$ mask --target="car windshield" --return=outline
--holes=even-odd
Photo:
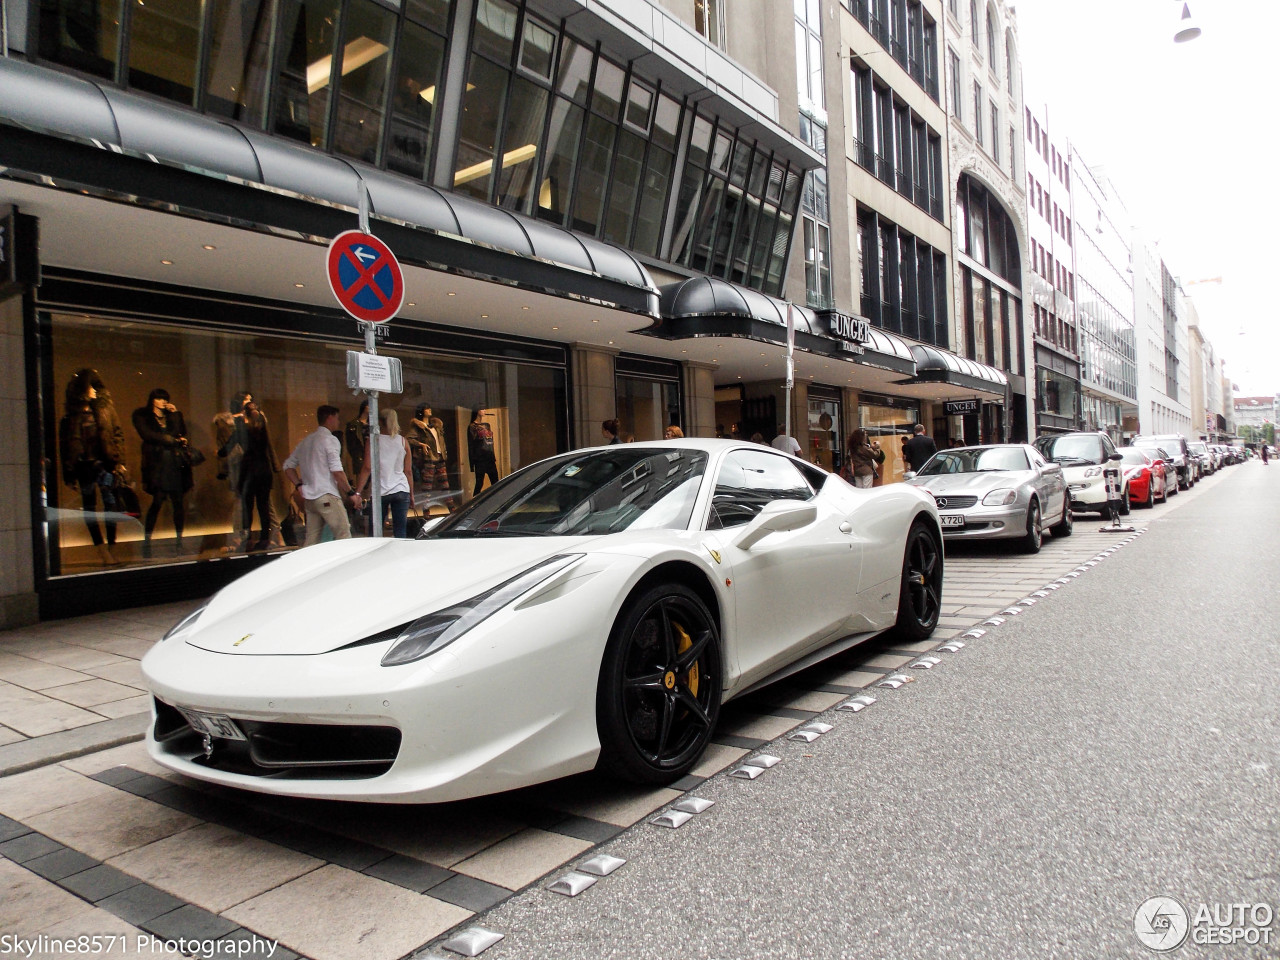
[[[983,472],[1028,470],[1028,463],[1025,453],[1017,447],[996,447],[992,448],[964,448],[940,452],[934,455],[919,472],[918,476],[935,476]]]
[[[1103,459],[1103,445],[1099,436],[1081,435],[1069,435],[1057,437],[1047,438],[1036,444],[1046,458],[1060,463],[1075,464],[1100,464]]]
[[[1202,442],[1193,442],[1188,444],[1192,452],[1199,454],[1208,454],[1208,447]]]
[[[1166,460],[1172,460],[1172,458],[1166,450],[1155,442],[1149,441],[1136,441],[1133,445],[1145,451],[1153,457]]]
[[[504,479],[425,534],[426,538],[605,535],[628,529],[650,528],[686,529],[708,459],[705,451],[679,448],[629,447],[618,445],[537,463]]]
[[[1143,451],[1133,448],[1121,448],[1119,451],[1122,457],[1124,463],[1132,465],[1143,465],[1147,463],[1149,458]]]

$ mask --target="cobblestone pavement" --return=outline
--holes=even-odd
[[[136,661],[191,604],[176,604],[53,622],[0,635],[0,767],[0,862],[6,896],[0,907],[0,932],[29,937],[107,936],[117,957],[152,951],[149,938],[198,940],[193,952],[205,955],[307,956],[321,960],[393,960],[429,949],[515,893],[552,875],[760,749],[902,669],[951,638],[960,638],[990,616],[1010,618],[1085,575],[1163,516],[1197,497],[1201,487],[1168,505],[1132,515],[1138,534],[1099,534],[1099,522],[1078,520],[1073,537],[1048,539],[1038,556],[1017,555],[1007,545],[948,546],[942,622],[931,641],[904,647],[885,642],[857,648],[726,706],[712,746],[699,766],[671,789],[627,788],[589,774],[490,798],[432,806],[389,806],[265,797],[191,782],[151,763],[139,739],[148,717]],[[44,941],[39,956],[84,956],[86,951]]]

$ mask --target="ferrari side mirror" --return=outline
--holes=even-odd
[[[776,500],[766,504],[761,511],[746,527],[734,542],[739,549],[746,550],[765,537],[772,533],[794,530],[814,522],[818,516],[816,506],[806,502],[791,500]]]

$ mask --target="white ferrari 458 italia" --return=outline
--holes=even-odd
[[[662,784],[688,772],[711,739],[722,703],[892,628],[913,642],[931,635],[939,618],[944,552],[934,499],[905,483],[860,490],[819,468],[760,445],[718,440],[680,440],[575,450],[522,468],[413,540],[355,539],[319,544],[285,556],[229,585],[172,629],[145,657],[141,666],[154,700],[148,747],[157,762],[188,776],[267,794],[393,802],[449,801],[511,789],[597,768],[631,781]]]

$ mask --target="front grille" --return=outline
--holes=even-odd
[[[281,723],[231,718],[245,735],[246,741],[212,739],[210,755],[203,752],[203,734],[193,729],[173,706],[156,698],[155,739],[169,751],[183,756],[194,752],[193,762],[216,769],[248,775],[306,779],[325,778],[359,779],[378,776],[388,771],[396,759],[401,742],[401,731],[394,727],[369,725]]]
[[[977,496],[967,495],[965,496],[935,496],[935,501],[939,510],[949,510],[962,509],[972,507],[977,504]]]

